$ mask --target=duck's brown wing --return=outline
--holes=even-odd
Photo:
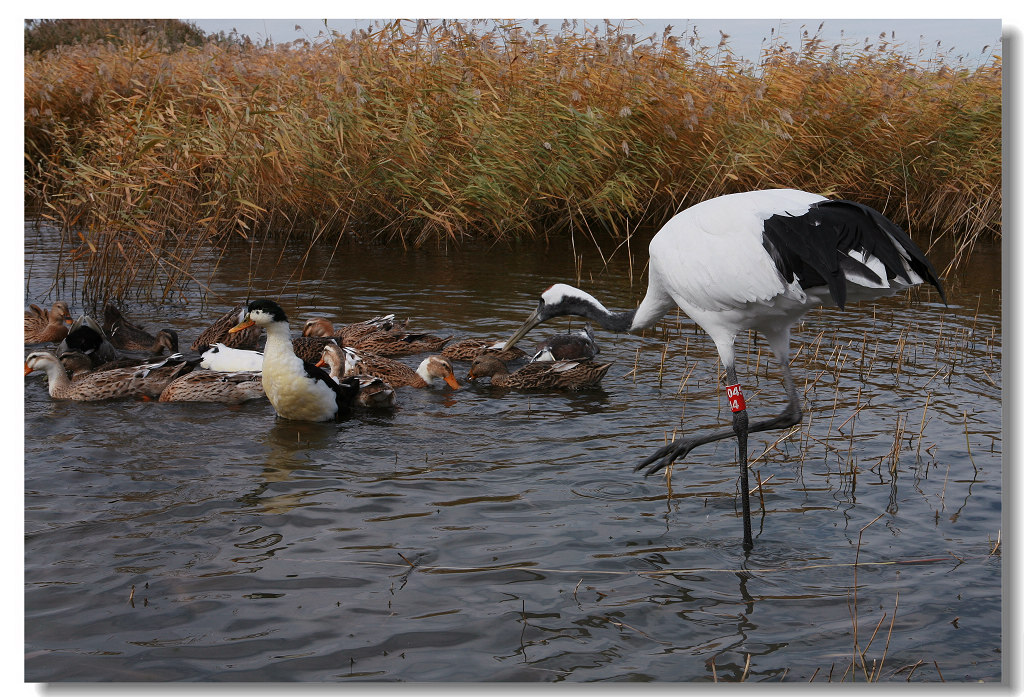
[[[375,346],[373,350],[380,355],[394,357],[406,356],[429,352],[439,352],[454,337],[450,336],[443,338],[428,334],[404,334],[400,336],[393,336],[390,341],[382,341],[379,346]]]
[[[301,336],[292,339],[292,343],[294,354],[304,361],[315,364],[320,361],[325,346],[329,344],[337,344],[336,339],[329,337],[309,337]]]
[[[415,386],[422,387],[425,383],[413,368],[401,362],[382,356],[360,353],[361,360],[356,364],[355,373],[381,378],[393,387]]]
[[[205,370],[196,370],[170,381],[160,394],[159,402],[216,402],[234,404],[265,396],[260,372],[242,372],[228,373]]]

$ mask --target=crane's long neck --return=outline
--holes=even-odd
[[[560,310],[559,314],[581,316],[591,320],[606,330],[622,333],[635,330],[634,321],[637,309],[619,312],[612,312],[596,301],[592,302],[574,299],[566,300]]]
[[[552,318],[562,316],[580,316],[588,319],[607,330],[617,332],[629,332],[641,328],[636,325],[637,310],[618,312],[611,312],[598,300],[584,291],[565,284],[555,284],[542,294],[538,307],[505,344],[505,348],[510,348],[534,327]]]

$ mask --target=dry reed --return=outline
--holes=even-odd
[[[921,238],[928,230],[968,239],[962,258],[981,234],[999,233],[1001,213],[1001,62],[998,56],[970,69],[949,56],[908,57],[890,43],[827,46],[812,36],[796,48],[774,41],[756,66],[736,60],[725,41],[708,49],[695,34],[637,37],[609,24],[601,31],[566,22],[558,31],[518,23],[398,22],[313,44],[247,47],[220,42],[171,50],[144,39],[63,47],[25,56],[26,206],[64,228],[69,258],[84,280],[85,295],[120,295],[135,287],[166,293],[195,279],[201,255],[222,254],[232,241],[284,234],[332,241],[348,233],[410,246],[473,237],[512,238],[568,233],[632,256],[637,226],[658,226],[682,206],[731,191],[783,186],[854,198],[877,207]]]

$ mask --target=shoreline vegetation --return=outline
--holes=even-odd
[[[63,230],[66,265],[90,296],[117,297],[144,287],[159,295],[197,283],[192,264],[228,249],[234,241],[287,235],[305,245],[336,244],[345,237],[410,248],[475,239],[506,241],[580,235],[609,251],[639,231],[653,231],[681,208],[721,194],[758,188],[795,187],[871,204],[905,228],[923,248],[950,236],[957,241],[952,266],[967,257],[976,240],[1001,236],[1001,142],[1002,64],[997,52],[972,65],[938,50],[910,57],[889,37],[833,45],[808,32],[797,47],[769,37],[757,65],[735,58],[724,33],[709,44],[692,30],[642,38],[613,25],[586,28],[570,20],[555,28],[529,21],[499,22],[399,21],[312,42],[258,45],[224,36],[169,42],[164,35],[131,30],[25,53],[25,215],[49,220]]]

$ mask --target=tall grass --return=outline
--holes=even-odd
[[[43,52],[59,46],[93,42],[102,40],[116,43],[134,37],[145,36],[162,46],[174,50],[184,44],[199,45],[209,40],[229,40],[228,36],[220,35],[209,37],[193,23],[174,19],[104,19],[85,18],[81,19],[25,19],[24,46],[25,52]]]
[[[930,235],[955,235],[969,245],[981,235],[1001,233],[1001,62],[998,55],[971,69],[946,56],[910,57],[888,43],[828,46],[811,36],[796,48],[774,41],[755,67],[735,59],[725,36],[711,48],[693,33],[640,38],[609,25],[600,31],[566,22],[556,31],[529,23],[488,24],[420,21],[395,23],[313,44],[241,46],[220,42],[168,51],[146,40],[78,45],[25,56],[26,205],[63,226],[95,293],[117,293],[139,285],[168,289],[188,281],[198,250],[284,232],[319,240],[351,234],[408,246],[467,238],[541,237],[578,229],[613,244],[641,225],[659,225],[680,208],[719,194],[763,187],[796,187],[859,200],[881,209],[927,246]]]

